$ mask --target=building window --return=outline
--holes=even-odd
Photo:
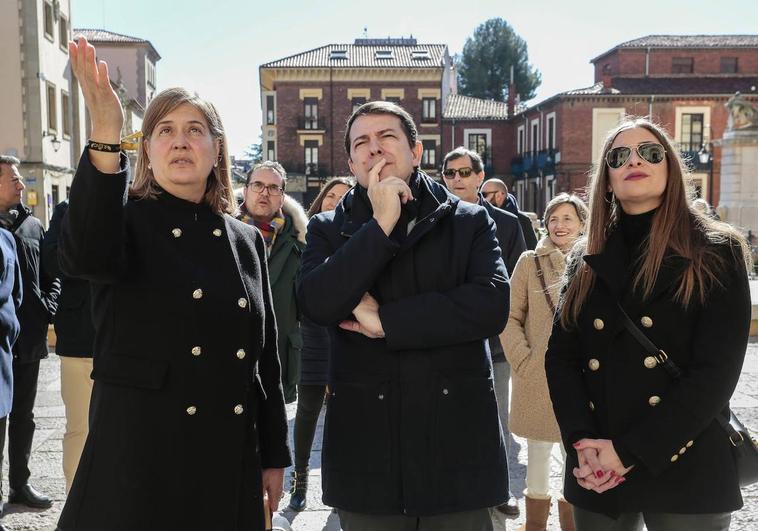
[[[366,103],[366,98],[364,97],[353,97],[351,101],[352,103],[352,112],[354,112],[362,105]]]
[[[45,37],[49,39],[52,42],[54,42],[54,19],[53,8],[52,4],[48,2],[44,2],[44,7],[43,5],[44,13],[43,12],[44,20],[44,31]]]
[[[519,126],[517,134],[517,153],[520,154],[525,151],[524,141],[525,143],[525,131],[524,126]]]
[[[693,73],[694,59],[691,57],[673,57],[672,60],[672,74],[689,74]]]
[[[274,95],[266,95],[266,122],[269,126],[275,124],[275,114]]]
[[[52,83],[47,82],[46,86],[47,100],[47,118],[48,132],[56,133],[58,129],[57,122],[56,88]]]
[[[738,57],[722,57],[720,60],[720,73],[738,73]]]
[[[304,125],[303,129],[310,130],[318,129],[318,98],[305,97],[304,100]]]
[[[52,199],[52,203],[53,205],[57,205],[60,203],[61,199],[60,194],[61,186],[53,184],[51,185]]]
[[[531,151],[534,152],[539,149],[539,121],[533,121],[531,127],[532,127],[531,142]]]
[[[482,133],[478,133],[476,134],[469,134],[468,139],[468,149],[477,152],[481,157],[484,165],[488,164],[487,141],[487,135]]]
[[[68,44],[69,40],[68,29],[68,23],[67,19],[61,16],[59,20],[59,46],[64,52],[68,53]]]
[[[547,120],[547,149],[551,150],[555,149],[555,116],[550,116]]]
[[[393,50],[377,50],[375,54],[375,58],[378,60],[389,60],[394,59],[394,55]]]
[[[389,96],[385,98],[385,101],[391,102],[396,104],[399,105],[401,104],[401,97]]]
[[[275,147],[275,141],[267,141],[266,156],[266,160],[272,161],[276,160]]]
[[[422,152],[422,159],[421,164],[423,169],[432,169],[436,168],[436,140],[422,140],[423,151]]]
[[[685,151],[699,151],[703,145],[704,114],[682,114],[680,150]]]
[[[312,140],[307,140],[304,142],[305,152],[305,163],[304,174],[308,176],[318,176],[318,154],[319,148],[318,141]]]
[[[422,121],[427,123],[432,122],[436,122],[436,98],[422,98]]]
[[[147,60],[146,63],[146,73],[147,83],[150,87],[155,88],[156,86],[156,81],[155,76],[156,78],[155,65],[151,61]]]
[[[62,134],[64,138],[70,138],[71,134],[70,98],[68,93],[61,91],[61,106],[62,128]]]

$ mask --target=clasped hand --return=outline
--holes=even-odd
[[[588,490],[592,490],[598,493],[602,493],[617,486],[626,480],[625,475],[630,471],[632,467],[625,467],[618,456],[611,441],[604,439],[581,439],[572,445],[577,452],[579,467],[573,469],[573,474],[580,486]]]
[[[379,305],[377,300],[368,293],[365,293],[358,304],[353,311],[354,320],[343,320],[339,325],[342,329],[363,334],[367,337],[374,339],[386,337],[385,335],[379,315]]]

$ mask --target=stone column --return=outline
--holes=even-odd
[[[729,130],[719,142],[722,150],[719,210],[722,219],[739,228],[746,234],[750,230],[758,238],[758,127],[749,127],[741,129]]]

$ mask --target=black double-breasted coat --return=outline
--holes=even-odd
[[[419,202],[415,223],[401,243],[387,237],[372,215],[369,199],[357,187],[347,193],[336,210],[312,217],[308,230],[298,294],[302,312],[317,324],[329,327],[331,346],[322,474],[325,504],[349,511],[372,514],[430,515],[497,506],[508,498],[508,478],[504,442],[498,416],[486,338],[502,331],[508,311],[509,284],[495,234],[495,225],[482,206],[462,202],[423,174],[410,178]],[[379,301],[379,313],[386,337],[376,340],[338,328],[339,321],[351,318],[351,312],[367,291]]]
[[[667,252],[651,295],[644,300],[640,289],[631,289],[629,268],[635,257],[620,230],[612,232],[602,253],[583,257],[596,276],[594,286],[584,304],[575,327],[565,331],[558,322],[554,326],[546,357],[546,371],[552,402],[568,454],[565,481],[565,497],[571,503],[591,511],[614,515],[624,512],[713,513],[737,510],[742,504],[730,443],[715,417],[727,407],[739,377],[748,339],[751,305],[746,270],[739,248],[724,244],[709,244],[724,258],[724,265],[703,304],[695,293],[686,307],[674,300],[674,292],[690,260]],[[577,464],[577,456],[571,445],[582,437],[610,439],[625,466],[635,465],[624,483],[602,494],[580,488],[571,471]],[[684,371],[677,382],[652,358],[624,327],[617,300],[638,327]]]
[[[207,205],[191,203],[162,192],[155,199],[127,200],[128,169],[124,155],[120,173],[108,176],[97,171],[84,153],[72,186],[69,209],[62,227],[59,256],[64,273],[91,281],[96,332],[93,377],[95,381],[88,439],[59,524],[60,530],[263,530],[261,468],[278,468],[290,465],[275,327],[262,238],[257,231],[227,215],[217,215]]]

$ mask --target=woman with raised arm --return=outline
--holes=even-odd
[[[156,96],[146,110],[134,182],[130,190],[128,160],[119,148],[123,111],[109,81],[107,64],[95,61],[95,49],[82,38],[69,45],[72,68],[80,84],[92,122],[91,137],[79,163],[62,232],[59,254],[62,269],[69,275],[89,280],[93,288],[93,310],[96,332],[90,433],[58,527],[63,531],[168,530],[264,530],[264,493],[273,511],[281,498],[283,471],[290,463],[273,312],[267,274],[264,244],[259,232],[230,216],[234,208],[225,135],[216,107],[182,88],[167,89]]]
[[[578,242],[567,265],[567,280],[546,355],[546,373],[553,406],[568,455],[564,492],[573,507],[577,531],[638,531],[645,525],[649,531],[727,531],[733,511],[743,506],[731,444],[719,418],[728,413],[729,400],[737,384],[745,354],[752,310],[747,275],[748,250],[743,236],[734,229],[695,210],[686,198],[686,169],[674,144],[660,127],[643,118],[623,122],[607,138],[590,185],[590,214],[586,240]]]

